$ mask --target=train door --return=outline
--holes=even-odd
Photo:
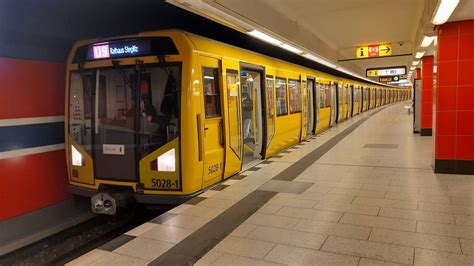
[[[225,154],[224,149],[224,129],[221,102],[221,89],[220,60],[213,58],[204,56],[200,56],[199,59],[201,83],[203,88],[204,109],[203,134],[203,160],[204,164],[203,173],[203,186],[216,182],[222,179],[224,171],[224,158]]]
[[[237,61],[232,61],[223,61],[223,65],[226,67],[225,72],[225,84],[227,99],[226,104],[227,102],[227,122],[225,123],[228,129],[228,139],[226,143],[225,155],[225,177],[231,176],[241,170],[242,162],[243,145],[242,130],[241,98],[239,78],[239,65]]]
[[[263,135],[264,136],[264,113],[262,95],[265,95],[263,78],[264,76],[263,69],[248,67],[241,67],[241,71],[240,74],[241,84],[243,127],[244,159],[244,164],[247,164],[257,158],[264,158],[265,146]]]
[[[315,116],[315,83],[314,78],[307,77],[307,87],[306,108],[306,131],[308,136],[314,134],[315,122],[316,121]]]
[[[352,116],[352,108],[353,104],[352,100],[353,90],[353,86],[351,85],[347,85],[346,88],[346,101],[347,105],[346,118],[347,119]]]
[[[350,87],[351,101],[350,100],[351,105],[350,112],[350,117],[353,117],[355,113],[354,114],[354,110],[355,102],[354,104],[355,98],[355,94],[354,96],[355,90],[354,92],[354,87],[352,84]]]
[[[331,105],[330,103],[331,109],[331,115],[330,126],[332,126],[337,123],[338,109],[337,90],[337,85],[335,84],[330,84],[330,88],[331,92],[330,94],[331,98]]]

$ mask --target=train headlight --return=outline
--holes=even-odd
[[[174,148],[170,150],[161,155],[157,158],[157,165],[158,171],[170,172],[174,172],[175,170],[176,161],[175,158],[175,150]]]
[[[71,149],[72,165],[75,166],[83,166],[83,158],[81,154],[79,152],[75,147],[71,145]]]

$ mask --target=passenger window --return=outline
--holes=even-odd
[[[209,68],[203,67],[202,71],[203,79],[203,87],[205,99],[205,114],[206,118],[213,118],[221,116],[220,99],[219,88],[219,76],[217,68]]]
[[[320,109],[325,108],[325,99],[326,95],[325,92],[324,85],[323,85],[319,83],[317,83],[317,88],[319,91],[319,95]]]
[[[241,152],[239,142],[241,137],[241,133],[238,127],[241,125],[240,104],[239,90],[238,71],[234,70],[226,69],[226,78],[228,106],[229,117],[237,119],[229,119],[230,143],[231,148],[240,159]]]
[[[301,112],[302,108],[301,97],[301,92],[300,81],[290,79],[288,82],[289,87],[290,99],[290,113],[294,113]]]
[[[268,139],[267,144],[267,148],[270,144],[272,139],[275,132],[275,128],[274,113],[275,115],[274,106],[274,80],[273,76],[266,76],[266,86],[267,92],[266,96],[267,106],[267,137]]]
[[[326,85],[325,88],[325,95],[326,93],[325,102],[326,100],[325,105],[327,107],[331,107],[331,90],[329,85]]]
[[[286,83],[286,79],[282,78],[276,78],[276,97],[277,103],[276,101],[277,112],[277,116],[281,116],[289,114],[288,113],[287,100],[288,102]]]

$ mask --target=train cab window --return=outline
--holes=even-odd
[[[288,101],[287,92],[286,79],[284,78],[276,78],[276,102],[277,116],[283,116],[288,114],[288,107],[287,105]]]
[[[205,100],[205,118],[211,118],[220,117],[221,115],[220,101],[219,86],[219,72],[217,68],[211,68],[203,67],[202,72],[203,85]]]
[[[302,108],[301,96],[301,92],[300,81],[296,80],[289,79],[288,81],[290,104],[290,113],[294,113],[301,112]]]

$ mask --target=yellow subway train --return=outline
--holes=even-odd
[[[74,194],[91,197],[93,212],[114,214],[117,208],[132,200],[147,204],[177,204],[185,201],[206,189],[240,172],[243,168],[256,160],[265,159],[334,125],[370,109],[411,98],[410,90],[380,86],[342,78],[235,47],[178,30],[166,30],[101,40],[80,41],[75,44],[68,59],[66,83],[65,128],[67,160],[70,190]]]

